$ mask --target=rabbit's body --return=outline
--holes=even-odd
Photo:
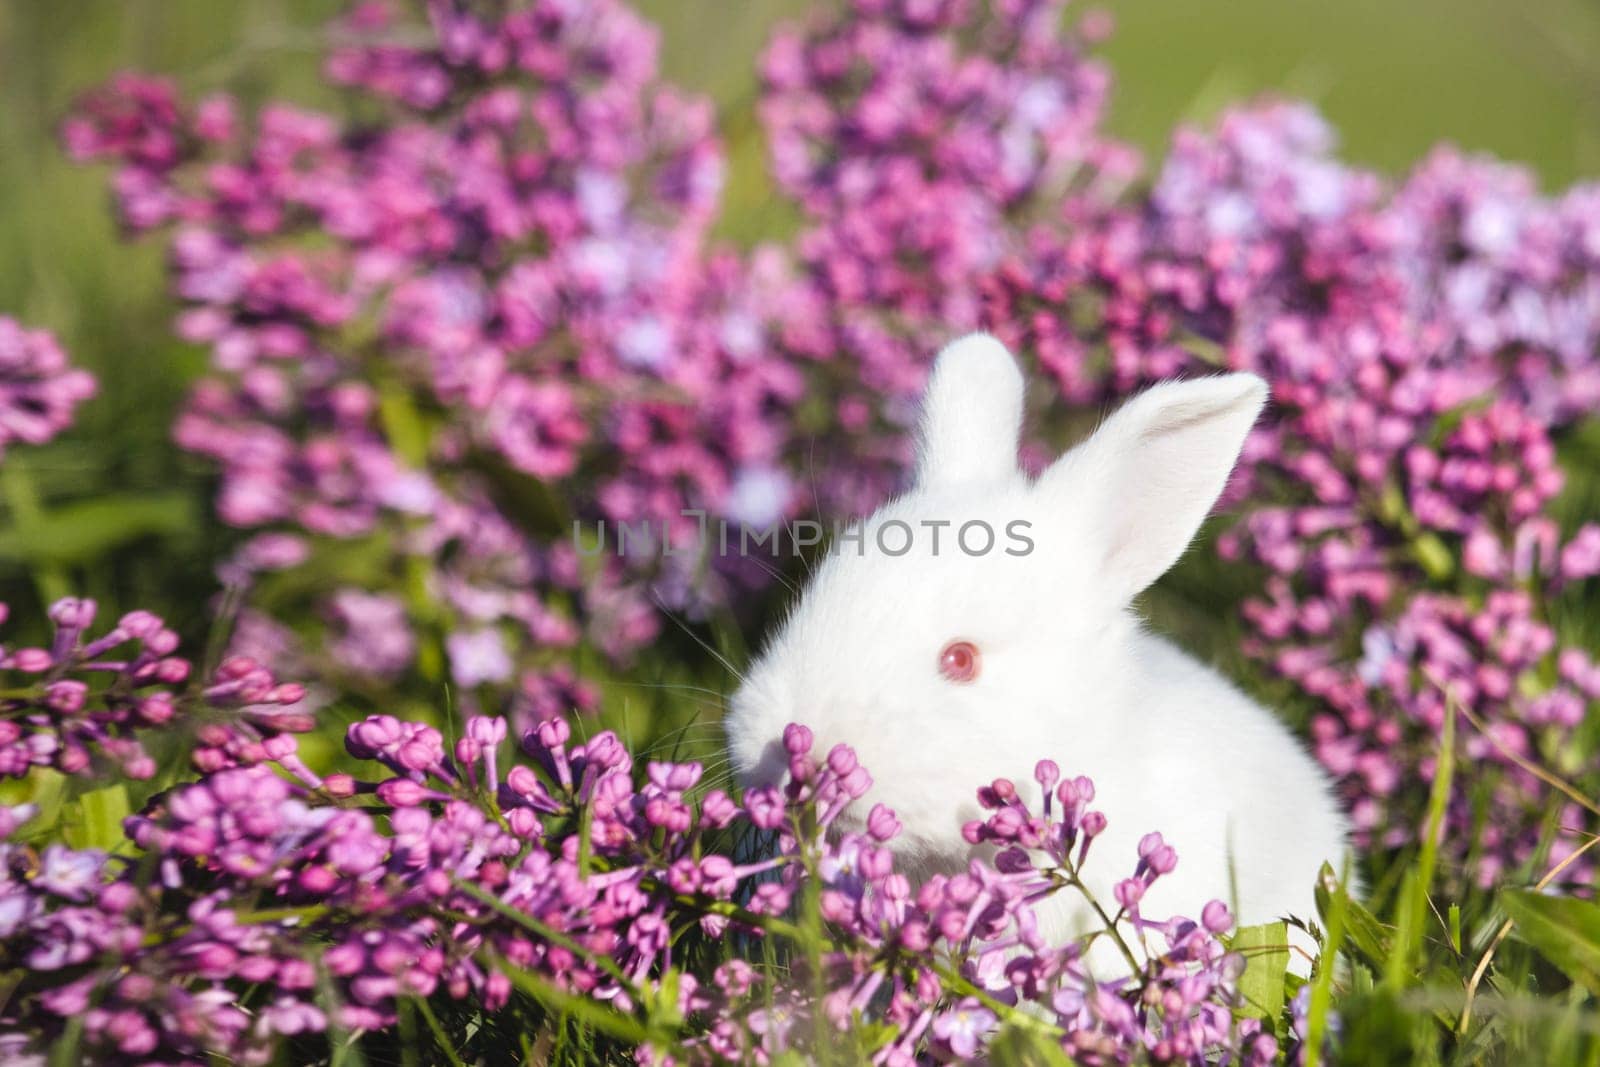
[[[1313,889],[1318,870],[1325,861],[1339,867],[1347,846],[1348,826],[1319,767],[1280,721],[1211,669],[1197,662],[1160,637],[1139,633],[1131,643],[1136,684],[1125,707],[1132,709],[1127,735],[1143,737],[1149,746],[1127,755],[1120,767],[1106,751],[1106,774],[1086,762],[1082,772],[1097,780],[1096,804],[1110,819],[1104,838],[1093,847],[1109,846],[1084,873],[1098,893],[1122,876],[1141,834],[1158,829],[1180,855],[1179,870],[1155,883],[1146,900],[1146,913],[1160,918],[1170,914],[1198,915],[1197,896],[1207,894],[1234,904],[1243,924],[1261,923],[1289,915],[1316,919]]]
[[[1128,602],[1177,558],[1217,497],[1265,395],[1260,380],[1244,374],[1161,386],[1129,404],[1092,438],[1032,481],[1016,468],[1022,382],[1013,361],[994,339],[979,336],[958,342],[940,356],[925,404],[917,487],[867,520],[858,541],[842,541],[820,565],[801,601],[736,693],[727,725],[733,761],[747,781],[773,781],[782,775],[781,731],[789,721],[810,726],[820,745],[850,744],[875,781],[856,818],[879,801],[894,809],[905,828],[893,847],[912,873],[958,870],[972,853],[960,828],[980,814],[974,789],[998,777],[1010,778],[1036,804],[1035,763],[1052,758],[1067,776],[1090,775],[1110,825],[1091,850],[1084,881],[1110,907],[1112,885],[1132,872],[1141,836],[1158,830],[1180,855],[1178,869],[1155,882],[1142,909],[1148,916],[1192,915],[1214,898],[1232,903],[1245,924],[1291,915],[1314,919],[1313,885],[1322,862],[1341,863],[1348,828],[1321,772],[1282,723],[1215,673],[1141,627]],[[1060,892],[1038,910],[1044,933],[1057,939],[1095,927],[1080,896]],[[941,674],[941,650],[958,641],[978,650],[981,669],[960,682]]]

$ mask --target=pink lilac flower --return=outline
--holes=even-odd
[[[0,707],[0,775],[23,778],[33,767],[48,766],[68,774],[89,774],[109,766],[131,779],[149,779],[157,768],[142,739],[169,729],[186,705],[207,705],[213,714],[195,719],[200,746],[195,753],[196,764],[261,760],[260,742],[279,734],[311,729],[310,718],[291,709],[304,695],[299,684],[279,683],[270,673],[242,656],[225,659],[198,692],[186,691],[192,664],[175,654],[180,640],[158,617],[143,611],[129,612],[101,636],[88,637],[96,615],[95,601],[71,598],[58,601],[49,612],[56,632],[49,648],[0,646],[0,670],[8,673],[7,697]]]
[[[624,661],[657,631],[636,612],[658,563],[641,557],[583,569],[560,560],[568,530],[528,522],[528,508],[585,519],[680,521],[683,510],[724,507],[737,471],[773,466],[790,438],[785,409],[800,397],[800,377],[771,356],[766,318],[782,283],[746,284],[743,262],[705,246],[723,166],[706,104],[657,83],[655,31],[624,6],[540,0],[488,15],[467,4],[431,3],[421,25],[380,4],[364,4],[339,24],[326,69],[330,81],[381,117],[354,122],[273,103],[246,119],[225,97],[186,104],[164,83],[127,74],[85,99],[62,133],[75,158],[112,160],[114,200],[131,231],[158,232],[168,248],[180,335],[210,349],[212,366],[174,426],[176,441],[219,465],[218,515],[240,529],[381,545],[452,617],[419,619],[412,589],[403,615],[379,619],[345,592],[324,593],[302,614],[326,621],[333,662],[353,674],[393,678],[422,667],[423,646],[404,635],[437,622],[454,634],[506,630],[513,662],[472,676],[500,689],[547,650],[584,639],[578,618],[605,626],[593,642],[603,655]],[[237,584],[292,580],[300,566],[279,558],[230,562],[225,577]],[[799,502],[794,493],[768,501],[786,517]]]
[[[334,594],[329,606],[345,631],[329,648],[345,668],[357,673],[381,678],[395,676],[410,663],[414,654],[415,640],[406,617],[404,606],[397,597],[381,594],[371,594],[355,589],[346,589]]]
[[[96,393],[96,381],[87,372],[70,367],[66,355],[53,336],[45,331],[26,329],[11,318],[0,316],[0,454],[12,443],[41,444],[55,437],[71,423],[78,405]]]
[[[470,717],[452,753],[427,724],[376,715],[351,726],[346,744],[362,775],[316,775],[282,734],[262,740],[263,763],[217,768],[159,794],[124,823],[133,854],[49,847],[35,860],[19,844],[0,843],[0,958],[26,964],[3,1015],[19,1056],[40,1051],[74,1024],[85,1055],[269,1063],[291,1040],[395,1026],[402,996],[443,996],[497,1012],[513,994],[508,967],[627,1015],[643,1012],[668,989],[677,989],[680,1013],[718,1020],[674,1033],[678,1062],[711,1063],[735,1050],[806,1053],[815,1020],[843,1034],[863,1015],[882,1023],[874,1060],[885,1063],[982,1058],[1004,1015],[1026,1003],[1048,1020],[1064,1049],[1088,1062],[1126,1062],[1141,1056],[1203,1064],[1221,1054],[1260,1063],[1276,1048],[1254,1020],[1238,1016],[1237,961],[1218,939],[1232,924],[1221,903],[1206,907],[1203,923],[1128,915],[1122,936],[1152,950],[1125,979],[1095,983],[1082,968],[1082,944],[1046,945],[1038,938],[1029,903],[1066,885],[1104,824],[1087,778],[1061,780],[1039,813],[1023,809],[1009,781],[979,791],[987,816],[970,833],[1003,844],[993,866],[975,858],[967,872],[913,886],[883,843],[899,831],[892,811],[873,811],[874,836],[833,833],[838,816],[870,788],[870,778],[846,746],[814,754],[810,731],[793,725],[783,735],[791,773],[780,787],[752,790],[742,801],[701,789],[699,763],[636,763],[614,734],[604,731],[576,744],[565,718],[546,719],[522,738],[523,758],[510,751],[505,720]],[[829,996],[809,1001],[801,952],[784,981],[734,956],[704,984],[679,965],[674,933],[692,924],[710,938],[784,937],[791,902],[813,893],[828,924],[821,960]],[[1176,858],[1155,834],[1142,845],[1134,877],[1148,883],[1170,871]],[[730,828],[768,830],[773,848],[738,859],[716,849]],[[257,682],[237,668],[222,685],[250,700]],[[369,795],[386,806],[382,814],[350,801]],[[1060,772],[1041,762],[1035,777],[1054,784]],[[637,1049],[642,1062],[659,1062],[661,1048]],[[88,623],[77,603],[57,614]],[[1037,866],[1018,845],[1044,847]]]
[[[1439,705],[1443,695],[1427,677],[1408,684],[1398,704],[1383,683],[1383,664],[1411,659],[1398,636],[1448,603],[1448,618],[1525,616],[1516,626],[1546,632],[1552,609],[1514,594],[1532,583],[1551,596],[1594,573],[1591,528],[1565,533],[1550,515],[1563,480],[1554,443],[1565,424],[1595,408],[1594,261],[1581,239],[1594,198],[1581,192],[1548,201],[1521,170],[1440,151],[1396,188],[1335,158],[1332,130],[1304,105],[1276,103],[1229,112],[1213,131],[1181,130],[1147,198],[1104,212],[1069,204],[1055,222],[1038,225],[988,282],[991,320],[1001,335],[1035,353],[1069,398],[1095,404],[1159,378],[1223,365],[1260,372],[1272,386],[1274,407],[1249,441],[1228,500],[1246,513],[1218,542],[1225,557],[1264,569],[1264,590],[1246,600],[1247,650],[1312,698],[1319,753],[1351,799],[1363,832],[1384,846],[1403,846],[1417,834],[1442,719],[1414,705]],[[1504,753],[1520,750],[1541,759],[1570,748],[1574,718],[1588,698],[1550,680],[1559,640],[1537,652],[1469,642],[1460,658],[1498,681],[1471,704],[1493,735],[1520,739],[1502,749],[1477,738],[1469,750],[1493,766],[1489,808],[1476,806],[1460,780],[1452,819],[1492,809],[1490,843],[1469,861],[1480,883],[1527,860],[1556,799]],[[1461,860],[1476,837],[1462,820],[1447,838],[1450,858]]]
[[[894,489],[909,454],[905,438],[914,399],[938,345],[983,321],[983,280],[1012,249],[1031,216],[1091,190],[1105,198],[1130,170],[1133,155],[1097,131],[1110,80],[1103,66],[1084,56],[1084,40],[1066,28],[1062,2],[938,3],[862,0],[777,32],[762,59],[762,110],[776,183],[803,209],[805,226],[795,242],[797,275],[784,304],[778,343],[799,362],[817,362],[831,406],[832,437],[808,456],[824,507],[833,513],[859,514]]]

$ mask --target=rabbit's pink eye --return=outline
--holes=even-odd
[[[951,682],[964,683],[973,681],[979,673],[980,663],[979,651],[975,645],[966,641],[954,641],[945,646],[940,655],[939,668],[942,675]]]

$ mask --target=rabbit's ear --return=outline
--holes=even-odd
[[[1160,384],[1133,398],[1108,418],[1089,439],[1065,455],[1042,475],[1036,487],[1050,511],[1087,536],[1087,548],[1111,595],[1125,602],[1147,587],[1179,559],[1223,490],[1248,433],[1268,397],[1267,383],[1252,373],[1233,374]]]
[[[920,489],[934,489],[966,484],[1001,481],[1018,475],[1018,443],[1022,417],[1024,382],[1015,360],[1002,343],[989,334],[973,333],[949,344],[937,355],[924,395],[919,428],[915,485]]]

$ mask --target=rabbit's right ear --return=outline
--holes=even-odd
[[[1223,490],[1245,440],[1269,393],[1265,381],[1251,373],[1235,373],[1199,379],[1161,383],[1128,401],[1086,441],[1066,454],[1041,476],[1035,490],[1065,526],[1082,532],[1094,566],[1114,599],[1126,603],[1178,561]]]
[[[993,483],[1018,476],[1018,446],[1023,413],[1024,381],[1014,358],[1001,342],[987,333],[974,333],[948,344],[937,356],[926,387],[919,426],[915,485],[920,489],[939,489],[967,484]]]

